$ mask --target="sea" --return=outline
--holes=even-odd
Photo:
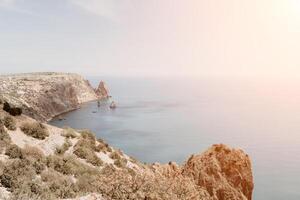
[[[180,164],[184,163],[190,155],[203,152],[213,144],[223,143],[232,147],[242,149],[251,157],[254,179],[254,187],[253,200],[300,200],[300,80],[263,79],[203,78],[165,78],[107,77],[86,77],[95,88],[100,80],[104,80],[108,86],[111,98],[100,103],[100,107],[97,106],[97,102],[90,102],[82,105],[80,109],[65,114],[53,120],[49,123],[61,127],[69,126],[78,129],[90,129],[100,138],[129,155],[147,163],[176,161]],[[109,109],[110,101],[116,101],[117,109]]]

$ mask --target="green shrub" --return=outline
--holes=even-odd
[[[126,167],[127,161],[125,158],[121,158],[123,159],[118,159],[114,161],[114,163],[117,167],[122,168]]]
[[[77,134],[74,129],[68,127],[63,130],[63,134],[62,135],[67,138],[76,138],[77,136]]]
[[[20,159],[24,157],[23,156],[22,149],[16,145],[14,144],[12,144],[8,146],[5,152],[5,155],[9,156],[11,159],[20,158]]]
[[[66,164],[67,160],[62,157],[56,155],[52,155],[47,157],[47,165],[48,167],[53,169],[63,174],[68,174],[66,175],[72,174],[72,172],[69,166],[67,165]]]
[[[3,122],[4,120],[4,123],[5,127],[9,130],[16,130],[16,123],[15,119],[11,116],[5,116]]]
[[[9,188],[13,191],[20,187],[23,183],[24,182],[30,182],[36,175],[35,171],[31,164],[29,160],[25,159],[14,159],[13,161],[9,162],[6,163],[4,169],[3,168],[3,173],[0,177],[0,181],[3,186],[7,188]]]
[[[95,166],[101,166],[103,165],[103,161],[94,153],[90,155],[89,155],[86,160],[87,160],[87,162]]]
[[[87,162],[95,166],[101,166],[103,164],[102,160],[98,157],[92,149],[87,148],[79,146],[80,147],[77,147],[73,153],[79,157],[79,158],[86,159]]]
[[[27,122],[23,124],[22,124],[20,128],[25,134],[34,138],[42,140],[49,136],[49,134],[47,128],[42,124],[37,122],[33,122],[31,123]]]
[[[23,157],[24,157],[29,160],[32,164],[33,168],[34,168],[36,173],[39,174],[44,170],[46,169],[46,160],[44,155],[42,151],[39,149],[35,147],[30,146],[26,146],[22,149]]]
[[[82,138],[87,139],[93,141],[97,140],[96,139],[95,135],[89,130],[83,130],[79,131],[81,135]]]
[[[38,148],[36,147],[26,145],[22,150],[22,151],[24,155],[24,157],[28,158],[28,159],[32,158],[33,160],[44,159],[45,157],[44,153]]]

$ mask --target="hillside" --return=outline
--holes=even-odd
[[[93,195],[107,199],[201,199],[206,200],[221,199],[251,199],[253,187],[250,158],[240,150],[235,150],[223,145],[215,145],[202,154],[191,156],[183,166],[179,166],[175,163],[163,164],[143,164],[118,150],[111,147],[101,139],[96,139],[94,135],[88,131],[80,131],[69,128],[62,129],[45,124],[40,124],[33,119],[23,115],[15,117],[11,116],[4,111],[0,111],[1,120],[0,129],[0,147],[0,179],[2,194],[17,199],[56,199],[73,198],[81,196],[90,195],[88,199],[93,199]]]

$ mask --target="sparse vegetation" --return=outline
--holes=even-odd
[[[11,116],[5,116],[3,122],[4,120],[4,123],[5,127],[9,130],[16,130],[16,123],[15,119]]]
[[[29,123],[31,122],[26,122],[22,124],[21,127],[20,127],[23,132],[27,135],[35,138],[38,139],[42,140],[49,136],[48,130],[46,128],[42,123],[35,122]]]

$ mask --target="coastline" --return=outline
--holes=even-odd
[[[251,161],[248,155],[241,150],[231,148],[222,144],[213,145],[206,151],[200,154],[191,155],[186,162],[181,165],[171,162],[164,164],[155,163],[151,164],[144,164],[109,145],[102,138],[96,138],[94,134],[89,131],[80,131],[69,128],[63,129],[44,123],[40,123],[38,118],[32,118],[25,113],[19,116],[11,116],[0,109],[0,134],[0,142],[5,142],[4,151],[0,152],[0,161],[4,163],[3,175],[0,169],[0,182],[7,189],[16,192],[21,191],[36,179],[42,182],[37,182],[38,185],[49,184],[46,188],[51,186],[51,182],[39,178],[40,174],[29,175],[25,174],[25,184],[16,186],[17,190],[6,183],[6,176],[16,176],[8,169],[12,168],[11,161],[24,162],[28,155],[22,153],[28,151],[28,146],[42,152],[42,160],[47,160],[43,169],[45,173],[50,170],[52,177],[62,177],[69,181],[72,191],[65,196],[48,191],[48,193],[60,199],[71,198],[76,198],[95,193],[105,200],[122,199],[140,200],[149,199],[162,200],[169,199],[180,200],[184,199],[221,200],[252,200],[253,182]],[[39,98],[39,95],[29,99],[41,106],[36,108],[37,116],[44,116],[55,111],[61,113],[57,116],[78,109],[85,103],[97,101],[96,99],[79,103],[79,99],[88,99],[87,96],[79,96],[81,91],[72,89],[74,83],[64,81],[54,85],[55,89],[49,94],[59,97],[58,102],[68,105],[54,110],[48,109],[49,105],[53,104],[52,99]],[[89,97],[99,97],[94,94],[95,90],[88,85],[86,81],[79,81],[77,87],[86,88],[93,92],[88,93]],[[2,126],[2,120],[12,117],[11,121],[15,121],[15,130]],[[20,157],[15,157],[7,151],[12,148],[17,148],[16,152],[22,152]],[[32,137],[30,133],[48,133],[41,139],[39,134]],[[32,170],[35,165],[30,163],[24,166]],[[57,190],[65,189],[63,184],[59,183]],[[37,195],[30,188],[27,195]],[[69,91],[69,95],[60,95],[64,90]],[[45,88],[41,87],[39,91],[44,95]],[[1,141],[4,137],[9,137],[9,140]],[[24,91],[32,92],[31,87]],[[24,125],[31,126],[24,130]],[[68,107],[69,105],[76,106],[76,108]],[[17,174],[16,182],[20,181]],[[73,167],[70,171],[69,164]],[[69,101],[73,104],[65,104]],[[104,94],[108,94],[107,89]],[[33,129],[34,131],[25,132]],[[79,79],[71,79],[76,81]]]

